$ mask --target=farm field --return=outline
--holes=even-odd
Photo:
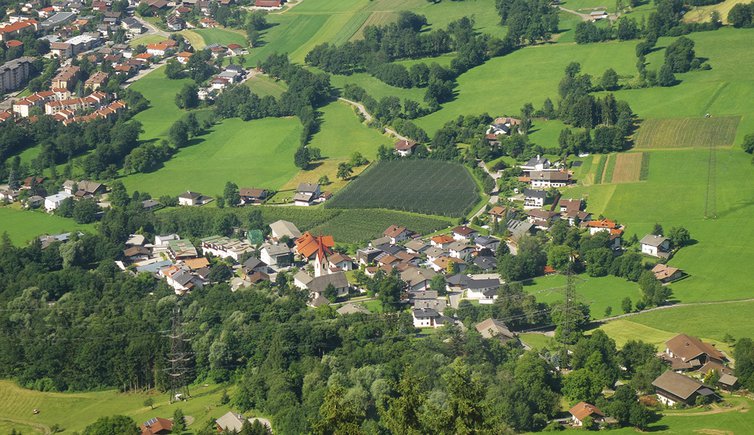
[[[641,174],[642,162],[644,157],[644,153],[620,153],[616,155],[614,170],[611,176],[611,182],[616,183],[622,183],[635,182],[641,180]]]
[[[636,149],[690,147],[729,146],[733,144],[740,117],[732,116],[731,117],[709,118],[654,119],[649,119],[643,122],[635,137],[635,145]]]
[[[129,191],[137,190],[157,196],[166,194],[177,195],[187,190],[195,191],[214,196],[222,193],[226,181],[232,181],[241,186],[252,186],[277,189],[290,179],[297,171],[292,158],[299,140],[300,124],[296,118],[269,118],[245,122],[237,118],[225,120],[214,127],[210,133],[192,140],[192,144],[180,150],[161,168],[153,172],[136,174],[126,176],[123,181]]]
[[[203,426],[211,418],[217,418],[229,410],[228,405],[218,405],[223,388],[219,385],[195,386],[191,389],[192,399],[186,402],[168,404],[167,394],[121,393],[112,390],[107,391],[80,393],[63,393],[41,392],[24,389],[9,381],[3,380],[0,384],[0,429],[9,428],[22,429],[24,434],[39,433],[49,433],[49,427],[56,424],[63,428],[63,433],[79,432],[100,417],[118,414],[130,416],[139,424],[155,416],[171,418],[175,409],[180,407],[187,416],[194,417],[195,421],[189,429]],[[143,405],[144,400],[151,396],[155,402],[155,410]],[[35,408],[41,411],[36,416],[32,412]]]
[[[37,236],[44,234],[57,234],[79,230],[91,230],[94,226],[77,224],[73,219],[64,218],[59,216],[50,215],[42,211],[27,211],[8,206],[2,206],[0,209],[0,234],[7,232],[14,244],[19,245],[25,244]]]
[[[722,2],[717,4],[711,5],[694,7],[684,15],[683,20],[687,22],[707,22],[711,20],[711,14],[714,10],[719,13],[723,23],[728,23],[727,17],[729,12],[736,4],[743,3],[747,4],[751,2],[747,0],[725,0]]]
[[[329,202],[328,207],[337,208],[385,208],[424,213],[459,217],[464,215],[480,199],[476,183],[467,169],[458,164],[440,161],[426,160],[394,160],[381,162],[372,167],[344,189]]]
[[[332,234],[337,243],[353,243],[364,242],[381,237],[385,229],[392,225],[399,225],[421,234],[428,234],[451,226],[451,221],[446,218],[380,209],[354,210],[349,209],[342,211],[331,219],[311,229],[314,234]]]
[[[146,35],[138,37],[133,39],[129,42],[129,46],[134,47],[141,45],[146,45],[163,41],[166,39],[164,36],[153,34],[149,34],[151,35]]]
[[[608,306],[612,307],[612,315],[621,314],[621,302],[626,296],[635,302],[641,298],[641,292],[637,283],[631,282],[621,278],[610,276],[596,278],[583,274],[576,277],[576,292],[578,296],[578,301],[589,304],[591,308],[591,318],[598,319],[605,317],[605,311]],[[550,275],[552,276],[539,277],[525,283],[524,290],[536,297],[538,301],[548,303],[563,300],[563,290],[566,284],[566,277],[562,275]]]

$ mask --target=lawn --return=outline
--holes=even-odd
[[[258,74],[243,82],[244,84],[250,88],[252,92],[260,96],[272,96],[278,98],[287,88],[286,83],[282,81],[273,79],[266,75]]]
[[[166,78],[164,66],[155,70],[132,84],[130,88],[143,94],[150,104],[148,109],[137,114],[134,119],[142,123],[143,132],[140,140],[152,140],[166,137],[170,128],[174,122],[184,116],[187,112],[178,108],[175,103],[175,96],[185,84],[192,83],[190,79],[171,80]]]
[[[139,45],[143,45],[145,46],[149,44],[156,43],[163,41],[167,38],[160,35],[153,34],[149,34],[151,35],[146,35],[132,39],[129,43],[130,47],[135,47]]]
[[[50,215],[42,211],[26,211],[10,206],[0,206],[0,234],[7,232],[15,245],[23,244],[40,235],[47,234],[57,234],[79,230],[93,230],[93,225],[84,225],[78,224],[71,219]]]
[[[248,42],[245,35],[241,31],[217,28],[207,28],[203,29],[195,29],[191,31],[199,35],[204,41],[205,45],[218,44],[226,46],[230,44],[237,44],[243,46],[248,46]]]
[[[706,147],[713,146],[719,147],[732,145],[735,138],[740,117],[736,116],[708,118],[651,119],[644,121],[637,133],[635,140],[635,147],[639,149],[648,148]]]
[[[392,146],[394,139],[381,133],[376,129],[368,127],[361,121],[352,105],[340,101],[329,104],[321,109],[322,114],[322,121],[319,132],[314,136],[309,146],[319,148],[322,152],[323,157],[349,159],[354,152],[358,152],[371,161],[376,157],[378,146],[383,145]]]
[[[217,418],[229,410],[228,406],[219,404],[223,389],[220,385],[196,385],[191,388],[192,398],[185,402],[168,404],[167,394],[151,393],[120,393],[112,390],[106,391],[82,393],[61,393],[41,392],[23,389],[9,381],[0,381],[0,430],[13,427],[23,430],[25,434],[32,433],[30,428],[36,428],[38,433],[49,433],[49,427],[56,424],[63,428],[65,433],[79,432],[100,417],[118,414],[130,416],[139,424],[153,417],[171,418],[175,409],[181,408],[186,415],[194,418],[195,422],[190,428],[202,427],[210,418]],[[143,404],[147,397],[153,398],[155,405],[153,410]],[[33,409],[39,409],[38,415],[33,413]]]
[[[130,191],[137,190],[157,196],[166,194],[176,195],[187,190],[197,191],[207,195],[221,194],[226,182],[232,181],[243,187],[253,186],[276,189],[286,183],[297,171],[293,163],[293,155],[299,141],[300,124],[296,118],[269,118],[245,122],[237,118],[225,120],[214,127],[210,133],[192,140],[192,144],[180,150],[161,168],[153,172],[129,175],[122,180]]]
[[[466,168],[459,164],[433,160],[393,160],[379,162],[338,193],[329,203],[327,207],[340,208],[384,208],[440,215],[459,217],[464,215],[480,200],[476,183]]]
[[[371,240],[382,236],[385,229],[392,225],[399,225],[421,234],[428,234],[449,227],[452,223],[446,218],[438,217],[388,210],[376,209],[358,210],[345,210],[326,222],[315,227],[311,231],[316,234],[326,234],[333,235],[335,240],[340,243],[365,243]]]
[[[605,317],[607,306],[612,307],[612,315],[620,314],[621,301],[627,296],[635,303],[641,296],[641,292],[637,284],[621,278],[610,276],[595,278],[584,274],[576,277],[576,292],[578,296],[577,300],[590,305],[592,319],[599,319]],[[549,303],[562,300],[566,279],[563,275],[552,275],[544,277],[539,277],[525,284],[524,290],[536,297],[538,301]]]

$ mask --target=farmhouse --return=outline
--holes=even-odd
[[[489,318],[475,325],[475,329],[481,334],[483,338],[488,339],[494,338],[499,340],[504,343],[512,340],[516,340],[516,335],[508,329],[504,322],[493,318]]]
[[[667,406],[674,406],[679,403],[688,404],[693,404],[699,396],[715,399],[717,397],[713,390],[696,380],[669,370],[668,370],[653,381],[652,384],[655,388],[659,401]]]
[[[640,242],[642,253],[648,255],[660,258],[669,258],[670,254],[670,240],[666,237],[650,234],[648,234],[642,238]]]
[[[572,415],[571,420],[573,426],[580,427],[583,425],[583,421],[589,416],[596,423],[604,422],[605,414],[594,405],[584,402],[579,402],[568,411]]]
[[[409,140],[398,140],[394,145],[394,149],[396,154],[402,157],[406,157],[411,155],[414,151],[417,145],[417,143],[413,141]]]
[[[532,171],[529,176],[530,182],[532,188],[539,188],[564,187],[570,183],[571,179],[570,174],[564,171]]]
[[[66,180],[62,186],[64,191],[77,197],[92,197],[104,193],[106,189],[103,184],[87,180],[82,180],[78,182],[71,180]]]
[[[666,342],[666,348],[663,357],[670,362],[674,370],[683,370],[696,369],[706,364],[711,362],[722,365],[727,361],[727,357],[712,345],[708,343],[705,343],[696,337],[689,336],[685,334],[679,334]]]
[[[664,284],[669,283],[676,280],[681,278],[683,274],[682,270],[674,267],[669,266],[665,264],[659,263],[652,268],[652,272],[657,280]]]
[[[271,230],[271,234],[272,238],[278,240],[284,237],[288,237],[290,239],[296,239],[301,237],[301,233],[294,223],[283,220],[279,220],[272,223],[269,226]]]
[[[149,420],[142,424],[140,428],[142,435],[160,435],[172,433],[172,428],[173,424],[171,420],[163,418],[157,417]]]

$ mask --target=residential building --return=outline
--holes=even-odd
[[[41,28],[47,30],[51,30],[65,25],[71,22],[76,18],[76,14],[72,12],[66,11],[62,11],[56,13],[41,23]]]
[[[173,424],[171,420],[163,418],[157,417],[151,419],[147,421],[141,425],[141,435],[159,435],[168,434],[172,433],[172,428]]]
[[[27,19],[29,20],[18,21],[4,26],[0,26],[0,41],[7,41],[13,39],[22,32],[28,30],[32,30],[36,32],[38,29],[38,21],[31,19]]]
[[[271,238],[278,240],[284,237],[287,237],[292,240],[298,239],[301,235],[300,230],[292,222],[281,220],[271,223],[269,226],[271,230]]]
[[[259,204],[264,202],[269,197],[269,193],[266,189],[256,188],[240,188],[239,193],[241,200],[241,204],[245,205],[250,204]]]
[[[63,201],[69,198],[73,198],[73,195],[67,192],[63,191],[56,194],[45,197],[44,204],[46,212],[51,212],[57,209]]]
[[[477,236],[474,242],[477,249],[480,251],[487,249],[493,253],[497,250],[501,242],[501,240],[491,236]]]
[[[664,358],[670,361],[674,370],[681,370],[696,369],[709,362],[713,362],[722,365],[728,360],[725,355],[711,344],[706,343],[695,337],[684,334],[679,334],[666,342],[666,348],[664,354]]]
[[[416,328],[437,328],[452,323],[452,319],[444,316],[435,310],[430,308],[419,308],[412,310],[413,326]]]
[[[272,267],[287,267],[291,265],[292,257],[290,248],[284,244],[269,244],[264,246],[263,246],[260,252],[260,258],[263,262]]]
[[[570,414],[572,415],[571,420],[573,426],[579,427],[583,426],[584,420],[588,417],[592,419],[592,421],[598,424],[604,421],[605,415],[600,409],[593,405],[585,402],[579,402],[569,410]]]
[[[523,193],[524,197],[524,205],[525,209],[534,208],[540,208],[544,206],[546,202],[548,195],[546,191],[533,189],[524,189]]]
[[[529,177],[532,188],[553,188],[564,187],[570,183],[571,179],[570,174],[565,171],[531,171]]]
[[[198,257],[198,252],[194,245],[188,240],[174,239],[167,241],[167,252],[169,257],[174,261],[189,259]]]
[[[67,180],[63,183],[62,187],[64,191],[77,197],[92,197],[106,192],[106,185],[100,183],[88,180],[75,181],[73,180]]]
[[[477,231],[465,225],[454,227],[451,233],[454,240],[459,241],[473,241],[476,236],[479,235]]]
[[[500,223],[504,221],[508,216],[508,212],[507,208],[502,206],[496,205],[491,208],[488,212],[488,214],[492,223]]]
[[[93,92],[98,90],[105,85],[107,80],[109,76],[106,72],[98,71],[93,74],[85,81],[84,85],[85,89]]]
[[[254,6],[255,8],[272,9],[281,9],[283,1],[281,0],[255,0]]]
[[[184,65],[188,63],[188,61],[193,54],[192,52],[182,51],[184,52],[181,52],[176,55],[176,59],[179,63],[184,64]]]
[[[73,90],[78,81],[79,71],[80,73],[80,68],[77,66],[70,65],[72,66],[67,66],[61,69],[56,76],[52,79],[51,84],[51,88],[64,88],[69,90]]]
[[[453,258],[457,258],[465,261],[469,259],[476,248],[462,241],[455,241],[447,246],[448,254]]]
[[[652,268],[652,272],[657,280],[664,284],[680,279],[684,275],[681,269],[666,265],[666,264],[659,263]]]
[[[648,255],[660,258],[670,258],[670,240],[666,237],[650,234],[648,234],[642,238],[640,242],[642,253]]]
[[[293,201],[295,205],[300,206],[309,206],[316,200],[320,197],[321,193],[320,185],[313,183],[300,183],[297,188],[296,192],[293,197]]]
[[[223,236],[212,236],[201,239],[201,244],[202,250],[205,255],[210,254],[224,259],[231,258],[237,263],[243,254],[254,251],[254,247],[246,240],[231,239]]]
[[[130,17],[126,17],[121,20],[121,27],[129,33],[133,35],[137,35],[142,33],[144,29],[142,25],[136,18]]]
[[[407,269],[400,274],[402,280],[407,284],[409,292],[417,292],[429,290],[431,284],[431,280],[438,274],[430,269],[413,267],[408,269]]]
[[[504,343],[513,340],[517,340],[516,335],[508,329],[504,322],[493,318],[489,318],[475,325],[475,329],[481,334],[483,338],[488,339],[494,338],[499,340]]]
[[[31,63],[35,60],[31,57],[25,56],[12,60],[8,61],[0,65],[0,92],[9,92],[17,90],[23,87],[28,81]]]
[[[211,201],[211,198],[206,197],[199,193],[195,192],[187,191],[178,196],[178,201],[179,205],[184,206],[196,206],[203,205]]]
[[[539,171],[543,171],[551,169],[551,162],[546,158],[537,155],[537,156],[530,159],[525,163],[520,165],[520,167],[524,172]]]
[[[465,297],[468,299],[477,300],[482,304],[491,304],[497,299],[498,295],[497,293],[501,283],[499,278],[473,278],[473,277],[465,281],[464,289],[466,293]]]
[[[184,19],[177,15],[171,15],[166,18],[166,25],[170,31],[178,31],[182,30],[186,27],[186,23]]]
[[[414,151],[417,145],[417,143],[411,140],[407,140],[403,139],[396,142],[394,146],[395,153],[402,157],[406,157],[411,155]]]
[[[702,383],[696,380],[678,373],[668,370],[661,375],[651,383],[654,387],[659,401],[667,406],[674,406],[678,404],[694,404],[698,396],[707,397],[714,399],[717,397],[713,390]]]

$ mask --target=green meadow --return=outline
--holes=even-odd
[[[243,32],[237,30],[233,30],[218,28],[207,28],[203,29],[195,29],[191,31],[196,33],[202,37],[206,45],[215,44],[225,45],[226,46],[230,44],[238,44],[242,46],[248,46],[248,41]]]
[[[143,94],[150,104],[149,108],[137,114],[134,118],[142,124],[143,132],[139,139],[146,141],[167,137],[168,132],[173,123],[184,116],[187,112],[178,108],[175,103],[175,96],[185,84],[191,83],[191,79],[180,79],[176,80],[166,79],[164,66],[148,74],[132,84],[130,88]]]
[[[227,181],[233,181],[240,186],[254,186],[276,189],[281,186],[297,172],[292,156],[298,144],[301,126],[296,118],[269,118],[245,122],[237,118],[225,120],[212,128],[212,132],[192,140],[190,145],[180,150],[160,168],[153,172],[130,175],[122,179],[129,191],[137,190],[150,193],[154,196],[167,194],[176,195],[187,190],[197,191],[207,195],[221,194]]]
[[[36,237],[42,234],[57,234],[79,230],[91,230],[93,226],[77,224],[74,220],[53,215],[48,214],[43,211],[28,211],[9,206],[0,206],[0,234],[7,232],[14,244],[19,245],[24,244]]]

